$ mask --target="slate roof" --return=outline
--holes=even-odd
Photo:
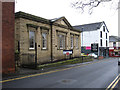
[[[120,37],[116,36],[109,36],[109,42],[120,42]]]
[[[103,24],[105,24],[106,27],[106,25],[104,21],[102,22],[91,23],[89,24],[80,25],[72,26],[76,29],[78,29],[84,32],[85,31],[91,31],[95,30],[100,29]],[[108,29],[107,30],[109,33]]]

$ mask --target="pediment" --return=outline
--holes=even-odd
[[[64,19],[61,19],[55,22],[55,23],[66,26],[69,26],[65,23]]]
[[[54,23],[68,27],[72,27],[68,21],[65,17],[60,17],[62,18],[56,18],[58,19],[54,20]]]

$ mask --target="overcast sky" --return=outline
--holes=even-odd
[[[48,19],[56,18],[58,17],[65,16],[66,18],[72,26],[76,25],[80,25],[85,24],[98,22],[105,21],[105,22],[107,26],[109,31],[110,31],[110,35],[116,35],[117,37],[118,33],[118,12],[119,11],[115,10],[115,5],[112,5],[113,7],[111,8],[111,4],[106,2],[105,4],[100,4],[100,6],[96,8],[94,8],[92,15],[89,15],[88,12],[85,12],[81,14],[80,11],[75,9],[71,7],[71,3],[76,0],[16,0],[15,7],[15,12],[21,11],[35,15],[41,17]]]

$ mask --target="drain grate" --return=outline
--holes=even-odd
[[[63,83],[70,83],[72,81],[70,80],[62,80]]]
[[[63,84],[71,84],[75,82],[76,82],[76,80],[70,79],[65,79],[58,81]]]

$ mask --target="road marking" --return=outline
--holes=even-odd
[[[120,79],[119,77],[120,77],[120,73],[112,82],[107,88],[106,90],[110,89],[110,87],[113,87],[114,86],[115,88],[116,84],[118,84],[116,83]],[[116,80],[117,80],[117,81]],[[115,86],[114,85],[115,85]]]
[[[120,79],[120,77],[114,84],[111,88],[113,89],[118,83],[118,82]]]
[[[88,63],[83,65],[79,65],[71,67],[58,70],[51,71],[42,73],[35,74],[21,77],[11,79],[0,81],[0,83],[8,82],[11,81],[18,80],[22,79],[27,78],[38,76],[48,74],[56,72],[63,71],[75,68],[80,67],[81,67],[91,64],[102,62],[103,61],[97,61],[99,62]]]

